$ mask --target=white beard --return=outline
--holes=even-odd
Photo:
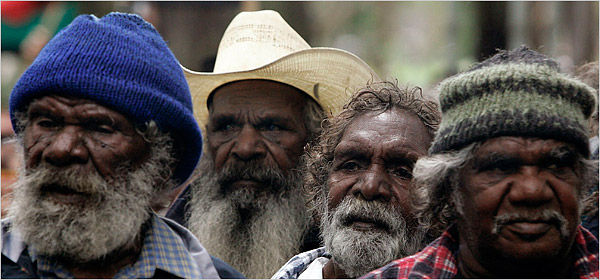
[[[166,188],[156,187],[157,182],[162,182],[161,173],[165,166],[159,163],[161,155],[155,155],[135,171],[126,173],[109,183],[97,173],[85,173],[76,168],[48,168],[44,165],[31,170],[23,171],[14,185],[14,199],[9,209],[8,214],[12,224],[12,229],[22,237],[25,243],[34,248],[38,254],[75,263],[86,263],[104,259],[107,255],[131,249],[138,243],[142,226],[150,217],[150,207],[152,200]],[[84,204],[72,205],[56,203],[41,191],[42,186],[53,183],[66,186],[74,190],[90,194]]]
[[[305,198],[301,192],[302,181],[297,173],[286,177],[287,186],[283,186],[276,190],[266,191],[262,189],[258,195],[254,190],[240,189],[226,192],[227,187],[220,184],[210,155],[206,153],[201,161],[199,171],[202,175],[192,185],[192,197],[188,214],[188,227],[198,238],[209,253],[221,259],[235,268],[248,278],[270,278],[285,262],[298,253],[309,224],[309,218],[305,204]],[[273,189],[272,186],[264,189]]]
[[[375,269],[383,266],[394,260],[416,253],[421,248],[424,232],[407,228],[405,219],[399,210],[378,202],[361,200],[356,198],[346,197],[332,213],[325,206],[325,212],[321,221],[321,228],[325,246],[335,262],[342,268],[348,277],[357,278]],[[375,218],[387,225],[388,231],[358,231],[343,224],[349,215],[354,215]]]

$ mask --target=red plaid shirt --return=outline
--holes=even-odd
[[[375,270],[361,277],[362,278],[393,279],[423,278],[428,279],[447,279],[457,277],[458,271],[456,255],[458,251],[458,234],[456,226],[452,226],[438,238],[417,254],[402,259],[396,260],[381,268]],[[572,278],[591,279],[599,279],[598,261],[599,263],[598,255],[599,251],[598,242],[594,236],[580,225],[577,230],[575,241],[576,251],[576,259],[572,272]]]

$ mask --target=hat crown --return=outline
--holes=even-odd
[[[215,63],[214,73],[220,73],[237,72],[251,70],[266,65],[294,52],[311,48],[309,44],[283,19],[279,13],[271,10],[261,10],[263,11],[243,12],[237,15],[228,26],[223,36],[219,46]]]
[[[464,72],[448,78],[440,83],[440,104],[443,116],[434,140],[429,150],[431,155],[460,149],[471,143],[502,136],[534,137],[545,139],[554,139],[575,145],[583,156],[589,156],[588,138],[586,131],[586,121],[596,106],[594,90],[583,83],[561,72],[557,62],[524,46],[509,51],[502,51]]]

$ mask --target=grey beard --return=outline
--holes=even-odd
[[[109,254],[130,249],[138,243],[143,223],[149,219],[151,211],[150,206],[153,199],[163,192],[165,188],[172,186],[172,182],[166,183],[161,187],[155,186],[163,180],[160,174],[166,167],[153,159],[161,156],[154,156],[134,172],[119,172],[122,176],[115,178],[109,183],[96,172],[90,173],[83,172],[75,166],[68,169],[48,167],[44,165],[25,171],[21,169],[21,174],[14,186],[14,199],[8,213],[13,229],[23,238],[24,242],[33,248],[38,254],[75,263],[87,263],[103,259]],[[52,183],[67,186],[76,191],[87,193],[89,196],[83,205],[68,205],[55,203],[41,192],[42,186]]]
[[[196,235],[208,252],[231,265],[248,278],[270,278],[285,262],[298,253],[309,224],[305,197],[302,192],[302,181],[299,172],[293,171],[285,177],[278,168],[265,166],[260,163],[245,167],[235,166],[224,167],[219,173],[215,169],[211,154],[207,153],[202,157],[198,171],[202,175],[192,183],[192,196],[188,214],[188,227]],[[229,181],[223,178],[238,178],[247,176],[254,177],[271,178],[268,185],[261,189],[239,189],[233,190],[227,185],[218,182]]]
[[[375,269],[383,266],[394,260],[416,253],[423,246],[424,232],[420,230],[407,228],[406,221],[400,210],[377,201],[367,201],[352,197],[346,197],[332,213],[327,207],[320,223],[325,246],[335,262],[342,268],[348,277],[357,278]],[[387,230],[366,232],[355,230],[345,224],[350,216],[367,217],[387,225]]]

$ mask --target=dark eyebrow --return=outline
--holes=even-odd
[[[229,124],[230,123],[235,123],[237,122],[237,118],[233,115],[218,115],[211,120],[211,122],[217,125],[223,124],[225,123]]]
[[[89,114],[85,117],[87,117],[89,123],[90,122],[100,124],[114,125],[115,121],[111,116],[103,114]]]
[[[261,122],[287,122],[288,120],[288,119],[283,117],[277,116],[272,116],[266,115],[268,116],[258,117],[258,121]]]
[[[31,105],[27,113],[30,120],[32,120],[39,117],[44,117],[56,120],[62,119],[61,116],[57,115],[51,110],[49,110],[43,106],[38,105],[34,104],[35,105]]]
[[[398,154],[398,156],[392,156],[388,157],[387,161],[393,163],[391,164],[396,164],[405,165],[411,168],[413,168],[415,163],[417,159],[416,159],[405,154],[406,155],[402,155]]]
[[[519,157],[517,157],[505,154],[495,153],[490,153],[485,156],[481,157],[475,157],[473,160],[473,165],[476,169],[481,170],[485,170],[499,165],[506,166],[519,166],[523,164],[523,160]]]
[[[417,161],[422,155],[421,155],[416,151],[409,147],[400,146],[396,145],[395,147],[389,150],[385,153],[386,158],[393,159],[391,160],[398,161],[404,161],[413,163]]]
[[[350,147],[346,146],[338,146],[334,151],[334,159],[345,159],[350,158],[359,159],[363,159],[367,158],[367,156],[365,152],[355,148],[355,146]]]
[[[259,126],[271,124],[274,124],[286,127],[288,127],[292,125],[292,121],[288,118],[283,117],[279,116],[264,116],[262,117],[258,117],[255,125]]]

